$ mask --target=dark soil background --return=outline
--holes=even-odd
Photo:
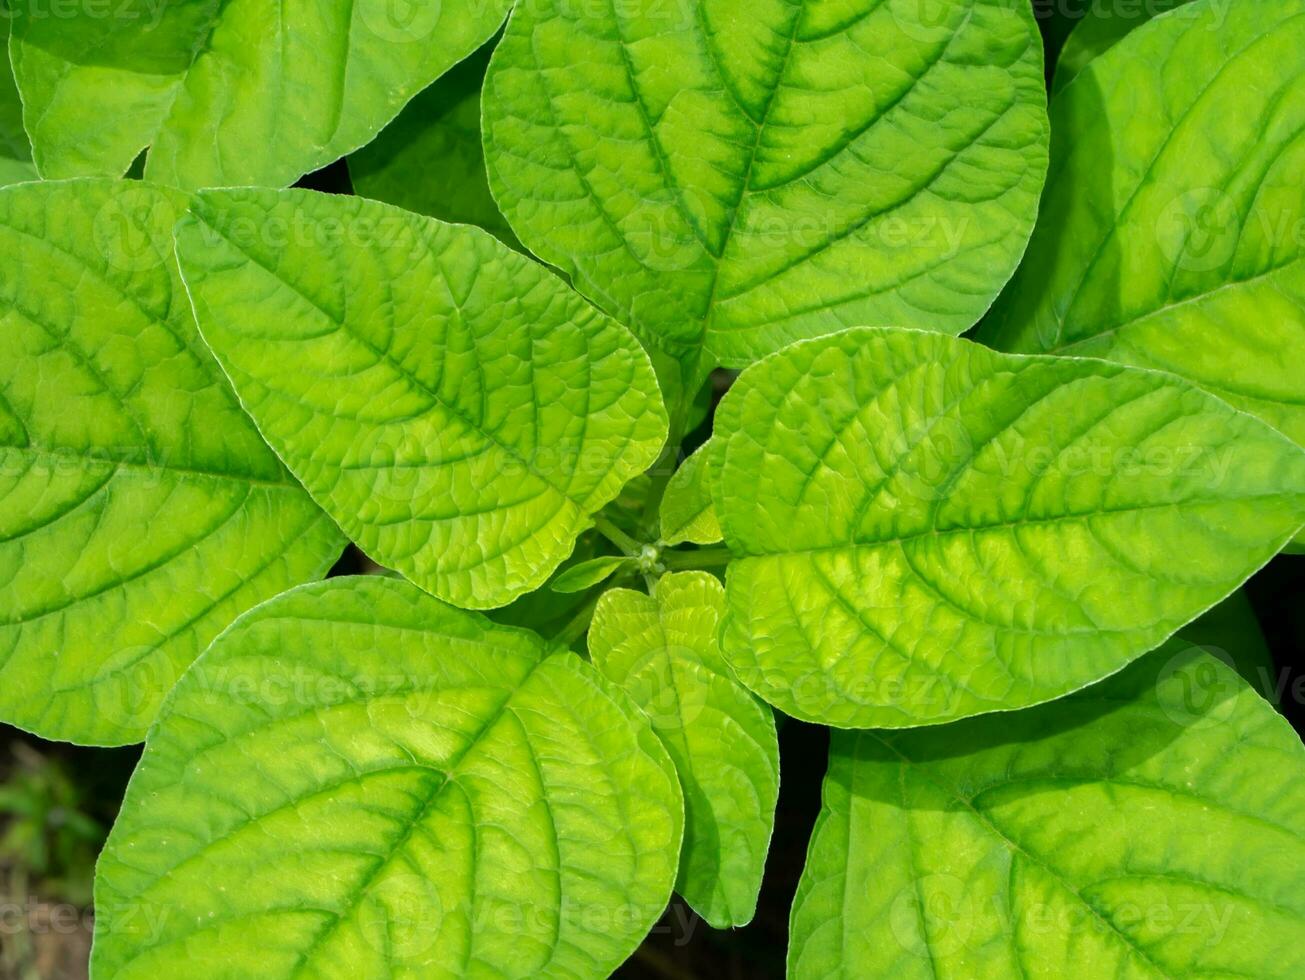
[[[90,892],[94,856],[113,818],[140,749],[96,750],[46,742],[0,725],[0,980],[80,980],[85,977],[91,925]],[[627,980],[767,980],[784,977],[788,915],[819,806],[828,741],[825,729],[781,718],[782,783],[774,834],[757,916],[748,927],[728,932],[713,931],[677,899],[637,953],[616,975]],[[1284,712],[1299,732],[1305,735],[1305,705],[1292,689],[1305,687],[1305,557],[1280,556],[1246,587],[1277,663]],[[1092,0],[1034,0],[1046,38],[1050,65],[1072,22]],[[303,186],[338,193],[351,192],[346,169],[338,163],[302,181]],[[366,571],[362,557],[351,551],[335,569],[339,575]],[[7,794],[16,798],[23,815],[15,815]]]

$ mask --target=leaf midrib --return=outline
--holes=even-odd
[[[153,464],[121,456],[87,455],[76,449],[59,450],[30,444],[25,446],[0,445],[0,453],[16,453],[28,455],[56,466],[73,461],[84,464],[88,470],[103,466],[113,471],[131,473],[156,479],[160,473],[174,474],[183,479],[209,480],[297,493],[304,493],[287,473],[284,480],[277,481],[198,467],[190,467],[171,464]]]
[[[1080,522],[1103,516],[1142,513],[1173,508],[1220,506],[1232,502],[1299,499],[1301,506],[1301,524],[1305,526],[1305,488],[1299,491],[1285,491],[1220,498],[1205,498],[1112,508],[1103,508],[1088,512],[1063,514],[1042,518],[1024,518],[978,525],[949,528],[927,528],[916,532],[878,539],[854,540],[819,546],[751,551],[735,550],[736,556],[741,559],[841,552],[863,548],[878,548],[923,539],[969,534],[1007,531],[1024,527],[1035,527]]]

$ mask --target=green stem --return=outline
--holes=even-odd
[[[594,525],[596,530],[619,548],[629,557],[636,557],[641,553],[642,544],[613,523],[610,519],[599,515],[594,518]]]
[[[733,556],[727,547],[706,548],[693,551],[667,552],[660,557],[662,562],[668,570],[699,570],[723,567],[731,561]]]

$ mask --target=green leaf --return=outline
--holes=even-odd
[[[709,481],[709,445],[705,445],[688,457],[670,480],[660,505],[661,539],[668,545],[691,543],[702,545],[716,544],[722,540],[722,533],[714,509]]]
[[[178,675],[236,615],[295,584],[323,576],[345,545],[338,531],[291,478],[242,412],[216,364],[198,337],[172,253],[172,227],[185,206],[184,196],[144,184],[92,180],[18,185],[0,191],[0,253],[6,257],[0,284],[0,719],[48,738],[107,745],[140,741]]]
[[[1085,9],[1081,18],[1062,48],[1056,66],[1053,81],[1053,94],[1057,93],[1078,75],[1086,65],[1112,47],[1131,32],[1158,15],[1187,4],[1190,0],[1149,0],[1145,4],[1133,0],[1094,0]]]
[[[631,559],[623,556],[605,556],[576,564],[559,574],[550,584],[550,588],[554,593],[566,594],[583,592],[605,581],[622,568],[631,564]]]
[[[0,51],[3,55],[3,63],[0,67],[0,186],[36,179],[36,172],[31,160],[31,148],[22,124],[22,106],[15,83],[7,54],[11,25],[7,10],[0,6]]]
[[[1061,138],[1053,151],[1052,174],[1028,259],[993,313],[983,339],[1004,350],[1096,357],[1177,373],[1305,444],[1305,252],[1305,206],[1300,177],[1305,165],[1305,143],[1298,138],[1305,121],[1305,0],[1284,0],[1267,5],[1195,3],[1150,22],[1089,65],[1054,101],[1051,114]]]
[[[68,5],[55,17],[47,0],[13,0],[15,18],[12,58],[39,169],[44,177],[124,174],[143,148],[150,148],[145,177],[184,188],[254,184],[283,187],[369,142],[415,95],[497,32],[511,5],[510,0],[413,0],[355,0],[349,3],[305,4],[243,0],[198,3],[133,0]]]
[[[1247,977],[1292,980],[1305,972],[1305,898],[1298,871],[1305,860],[1305,755],[1292,729],[1224,664],[1198,652],[1165,650],[1096,687],[1042,708],[908,733],[835,732],[823,802],[791,918],[790,978],[1026,977],[1035,980],[1071,977]]]
[[[754,915],[773,824],[779,781],[778,746],[773,714],[736,681],[722,657],[716,640],[725,603],[724,589],[710,574],[694,572],[662,576],[652,596],[624,589],[608,591],[600,598],[588,637],[594,666],[630,695],[646,715],[677,767],[685,795],[686,831],[676,890],[715,929],[745,925]]]
[[[1090,360],[1002,355],[962,340],[914,331],[858,330],[795,345],[743,373],[717,411],[712,462],[716,506],[731,552],[724,651],[743,683],[788,714],[841,727],[908,727],[1034,704],[1068,693],[1118,670],[1220,600],[1271,558],[1305,521],[1305,453],[1277,432],[1174,377]]]
[[[629,332],[589,306],[546,270],[476,229],[445,224],[361,199],[294,191],[239,190],[201,193],[177,231],[178,252],[201,330],[263,434],[321,505],[368,555],[446,601],[470,608],[498,607],[541,585],[567,556],[595,513],[656,458],[666,437],[666,419],[648,359]]]
[[[487,46],[457,66],[412,100],[372,143],[350,156],[347,164],[357,194],[451,222],[477,225],[514,248],[520,245],[494,201],[489,188],[481,139],[481,89],[492,46]]]
[[[634,707],[576,655],[554,650],[535,635],[444,606],[398,579],[338,579],[290,592],[250,613],[223,635],[179,684],[150,740],[97,869],[94,975],[122,980],[165,977],[362,978],[605,976],[629,955],[666,906],[673,882],[682,834],[682,801],[671,762]]]
[[[692,378],[716,361],[738,367],[793,340],[860,323],[891,323],[960,333],[978,320],[1013,270],[1030,234],[1045,171],[1048,133],[1040,40],[1028,5],[992,0],[920,4],[917,0],[886,0],[865,10],[784,0],[706,0],[702,3],[579,4],[542,0],[518,6],[492,60],[485,88],[485,141],[491,188],[517,234],[535,254],[569,274],[578,289],[637,332],[642,339],[684,359]]]

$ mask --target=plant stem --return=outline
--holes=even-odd
[[[642,544],[624,531],[607,518],[600,515],[594,517],[594,525],[596,530],[619,548],[626,556],[636,557],[641,553]]]
[[[668,570],[698,570],[722,567],[728,564],[733,557],[728,548],[723,546],[682,552],[668,552],[662,555],[661,560]]]

